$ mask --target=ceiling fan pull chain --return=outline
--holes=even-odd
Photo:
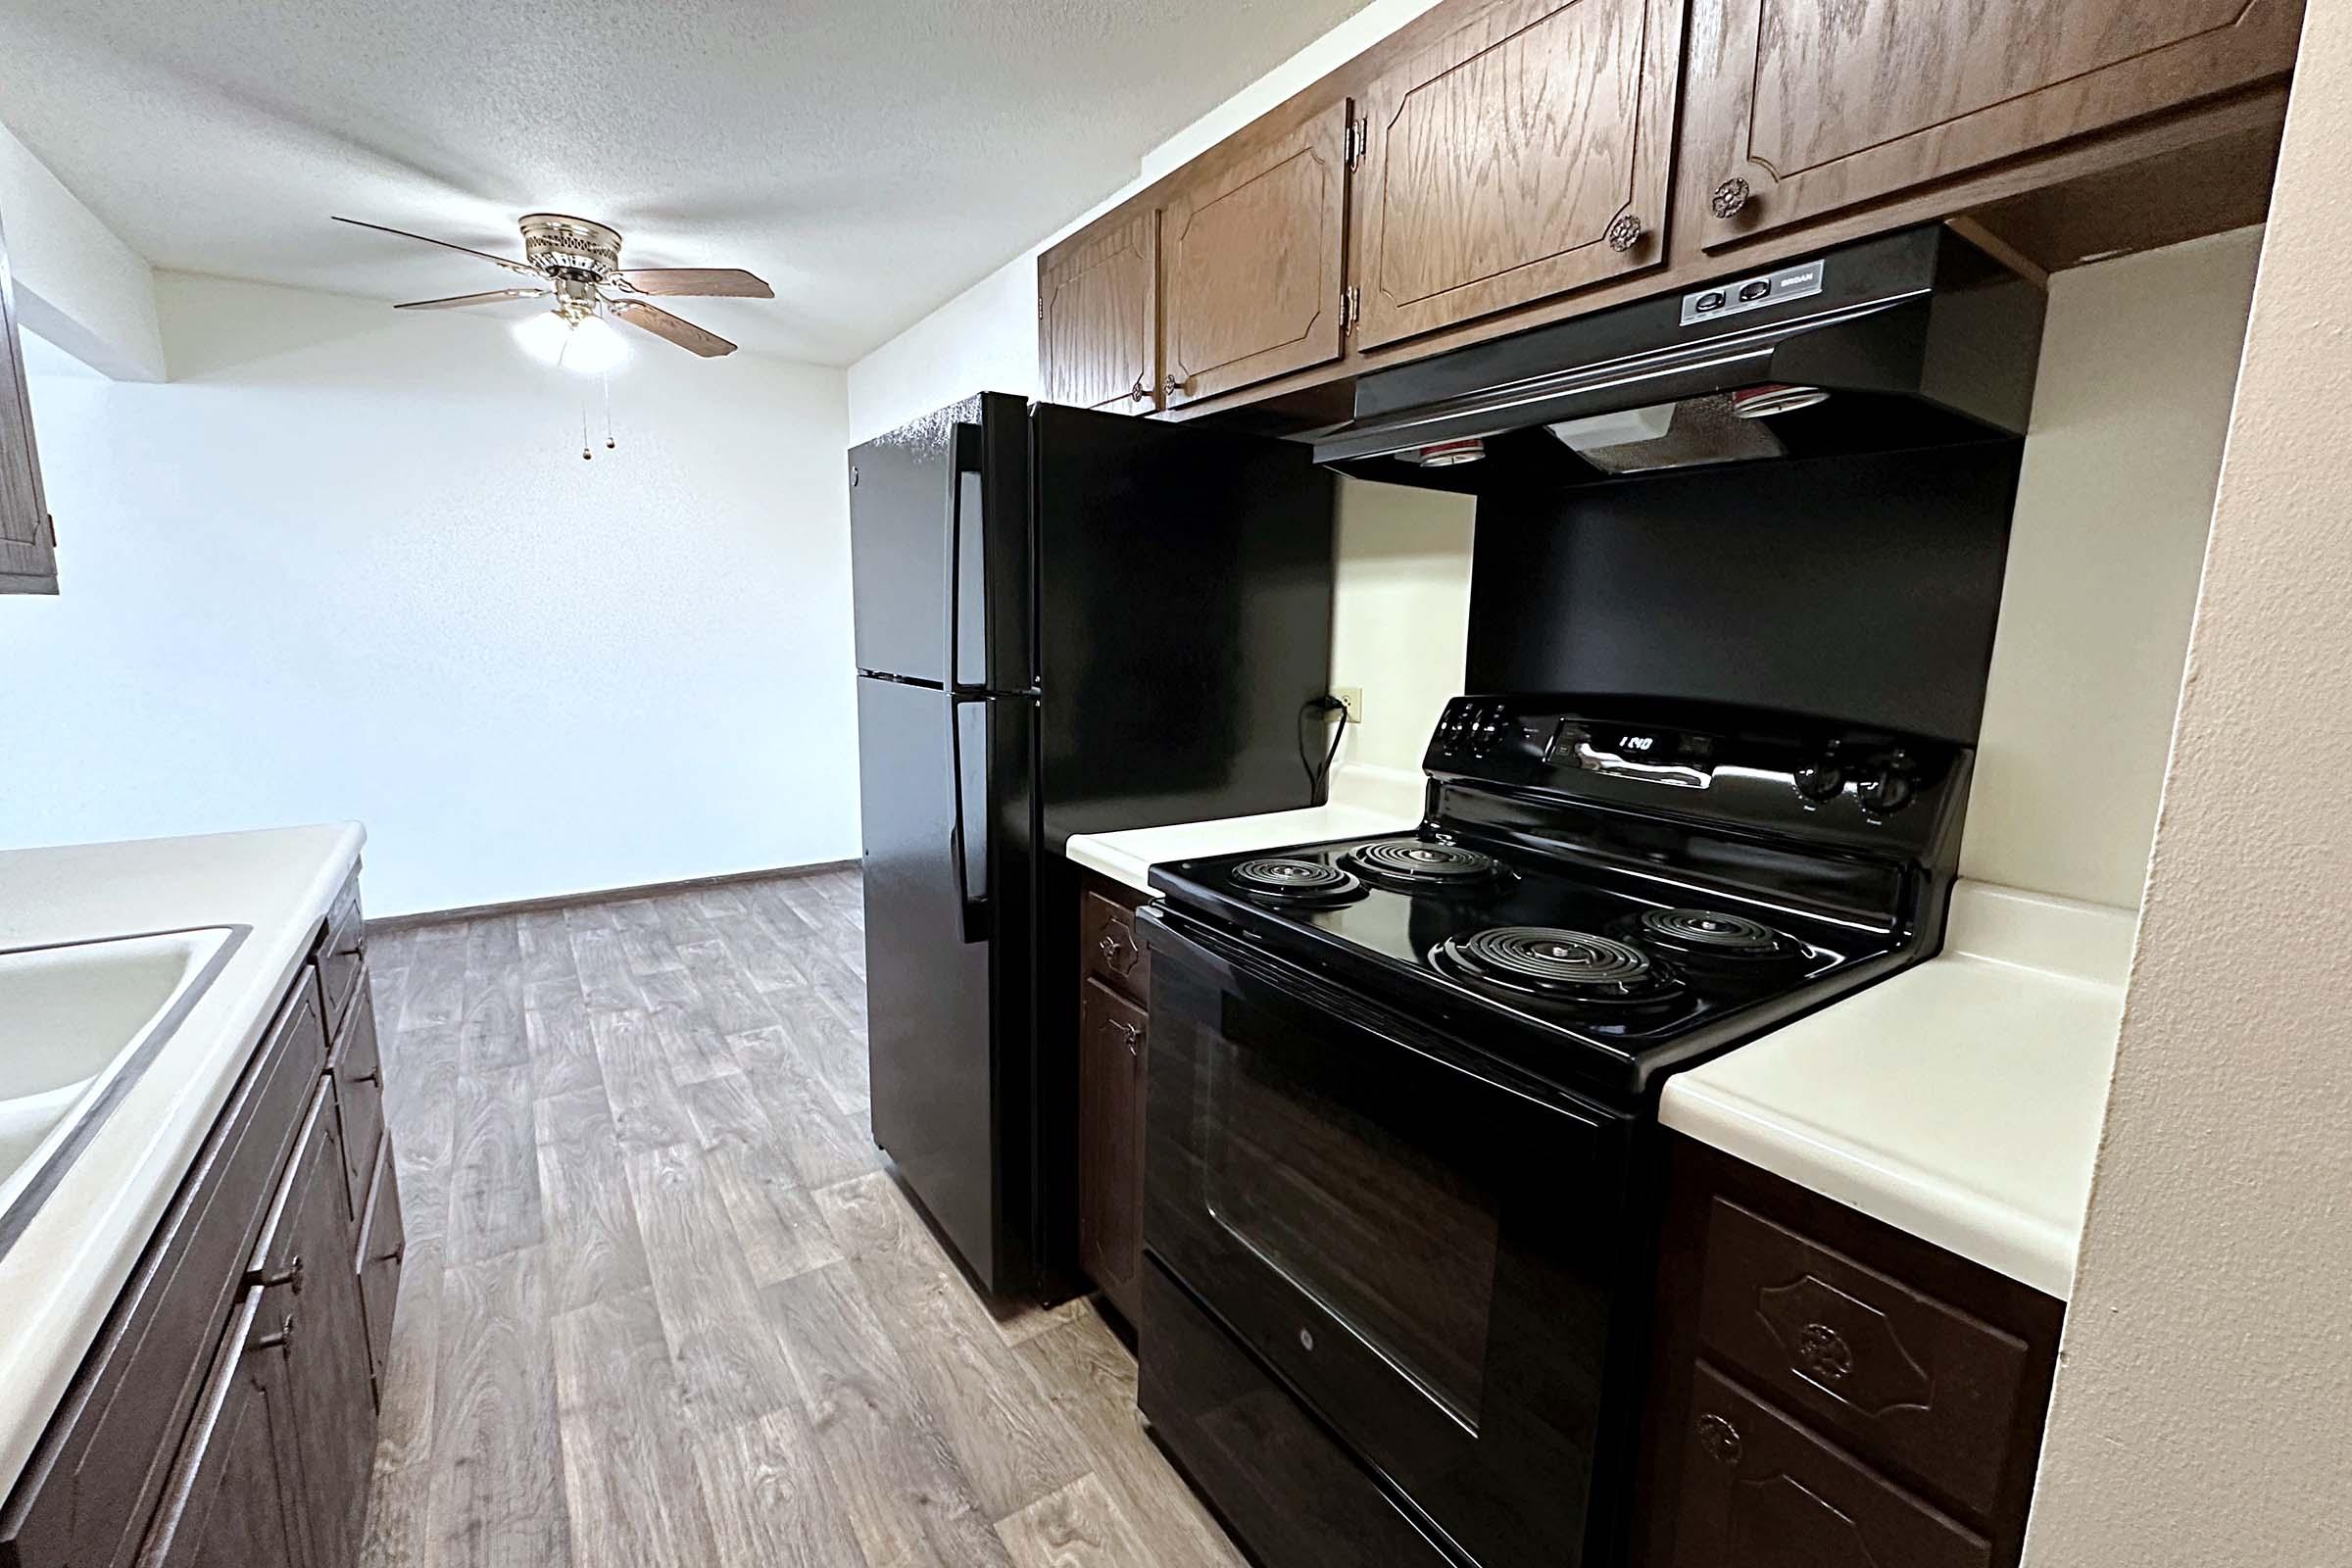
[[[582,415],[582,456],[584,461],[592,461],[593,455],[590,444],[589,423],[589,415],[585,400],[583,400]]]
[[[616,446],[612,431],[612,407],[610,388],[610,377],[609,372],[599,377],[602,383],[607,432],[607,450],[614,450]]]

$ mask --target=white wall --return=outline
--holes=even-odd
[[[2035,1567],[2320,1568],[2352,1554],[2352,1469],[2341,1434],[2352,1396],[2352,1021],[2344,942],[2352,822],[2342,798],[2352,765],[2352,362],[2342,324],[2342,261],[2352,241],[2339,166],[2352,138],[2352,8],[2314,5],[2306,17],[2117,1057],[2113,1092],[2062,1352],[2026,1556]]]
[[[21,323],[81,362],[115,378],[154,381],[164,379],[166,365],[150,268],[86,208],[4,126],[0,126],[0,229],[4,229]]]
[[[2262,235],[2246,230],[2063,272],[2053,279],[2030,433],[2027,441],[1962,863],[1968,876],[2113,906],[2136,906],[2143,884]]]
[[[858,853],[842,373],[741,355],[703,362],[649,339],[612,385],[620,449],[580,460],[580,398],[591,386],[529,362],[498,319],[393,313],[375,302],[163,273],[158,292],[175,381],[158,386],[36,376],[35,418],[60,539],[61,596],[1,602],[0,848],[351,817],[368,823],[370,912],[389,914],[852,857]]]

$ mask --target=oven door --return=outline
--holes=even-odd
[[[1593,1489],[1622,1490],[1624,1441],[1604,1445],[1603,1403],[1634,1271],[1626,1253],[1632,1118],[1588,1104],[1243,942],[1173,912],[1147,915],[1153,975],[1148,1110],[1146,1239],[1148,1250],[1452,1545],[1484,1568],[1577,1564],[1624,1509]]]

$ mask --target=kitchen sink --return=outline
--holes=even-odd
[[[243,926],[214,926],[0,953],[0,1247],[32,1205],[20,1200],[69,1163],[199,999],[244,935]]]

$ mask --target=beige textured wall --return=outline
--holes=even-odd
[[[1351,727],[1339,760],[1417,772],[1441,708],[1463,688],[1475,500],[1471,497],[1343,478],[1340,484],[1338,563],[1333,642],[1333,683],[1364,691],[1368,718],[1360,728]]]
[[[2344,943],[2352,859],[2352,814],[2342,796],[2352,765],[2352,348],[2347,339],[2343,259],[2352,253],[2352,208],[2342,200],[2340,167],[2352,141],[2352,6],[2309,8],[2148,885],[2111,1103],[2037,1492],[2027,1560],[2050,1568],[2271,1568],[2352,1562],[2352,968]]]
[[[1967,876],[2113,906],[2136,906],[2144,879],[2260,246],[2260,230],[2245,230],[2061,273],[2053,279],[2033,415],[2023,466],[1961,866]]]

